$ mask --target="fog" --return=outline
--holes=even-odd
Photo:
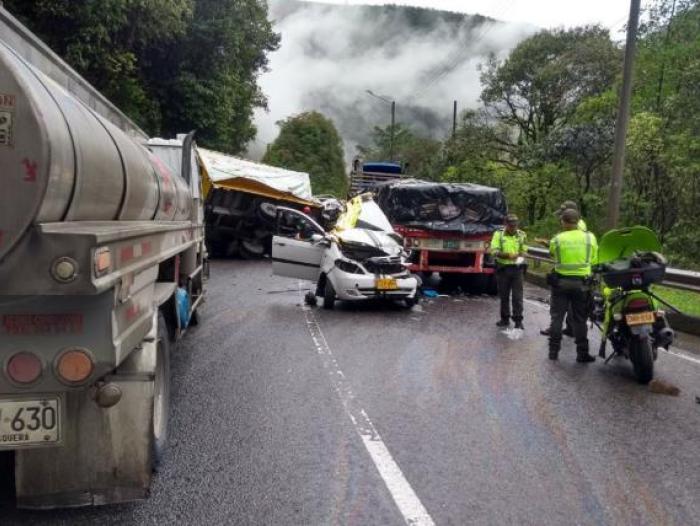
[[[260,86],[269,99],[269,111],[259,110],[254,115],[259,134],[249,148],[249,156],[259,159],[267,144],[274,141],[280,129],[275,122],[304,111],[318,110],[333,120],[343,140],[347,160],[355,154],[355,145],[369,143],[369,134],[375,125],[384,126],[390,124],[390,104],[367,95],[366,90],[396,101],[396,121],[433,138],[445,138],[451,131],[453,100],[458,100],[459,111],[476,106],[481,89],[478,68],[491,51],[504,57],[519,41],[536,30],[532,26],[457,15],[438,16],[435,12],[425,13],[427,22],[416,25],[415,11],[366,7],[331,6],[278,0],[270,3],[271,16],[282,39],[280,49],[270,56],[269,70],[260,77]]]

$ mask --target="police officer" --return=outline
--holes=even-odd
[[[570,209],[578,211],[578,206],[575,201],[568,200],[563,202],[555,213],[556,216],[561,220],[562,215],[565,210]],[[572,314],[569,310],[565,319],[565,327],[562,333],[566,336],[573,337],[574,335],[573,329],[571,324]],[[577,224],[577,228],[585,232],[588,230],[587,225],[583,218],[580,218]],[[550,336],[550,328],[540,330],[540,334],[546,336]]]
[[[560,220],[563,231],[555,236],[550,243],[550,250],[555,262],[554,271],[547,277],[551,288],[551,301],[550,310],[551,320],[549,340],[549,359],[556,360],[561,346],[563,321],[568,309],[571,308],[572,322],[577,352],[577,362],[584,363],[592,362],[596,359],[589,354],[586,319],[590,287],[591,265],[596,262],[598,249],[596,238],[592,233],[583,231],[578,228],[580,216],[576,210],[568,209],[561,214]]]
[[[515,328],[523,329],[523,259],[526,253],[526,234],[518,229],[518,217],[514,214],[507,214],[504,229],[494,232],[491,243],[491,251],[496,259],[496,277],[500,301],[500,320],[495,324],[499,327],[509,327],[511,315],[510,302],[512,296],[512,318],[515,324]]]

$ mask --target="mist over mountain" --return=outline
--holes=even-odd
[[[271,0],[269,12],[282,39],[280,49],[270,56],[270,70],[260,77],[260,85],[269,99],[269,112],[258,110],[255,117],[259,135],[249,148],[251,157],[260,157],[266,147],[278,134],[277,121],[304,111],[319,110],[333,120],[344,142],[346,158],[354,156],[356,144],[366,143],[373,126],[387,126],[390,122],[390,105],[366,94],[366,90],[396,101],[396,121],[435,138],[443,138],[450,132],[452,123],[452,101],[457,99],[460,110],[475,106],[480,93],[478,65],[491,53],[503,56],[521,40],[537,29],[531,26],[501,22],[481,16],[402,6],[363,6],[333,5],[292,0]]]

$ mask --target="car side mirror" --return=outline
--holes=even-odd
[[[327,235],[317,234],[319,233],[315,233],[311,235],[311,240],[313,244],[319,245],[330,246],[330,239]]]

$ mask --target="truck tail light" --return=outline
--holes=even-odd
[[[109,247],[101,247],[96,250],[94,254],[94,272],[96,277],[100,277],[110,272],[112,266],[111,257],[111,252]]]
[[[16,383],[25,384],[29,384],[35,382],[41,374],[42,370],[42,364],[39,358],[33,354],[28,352],[19,352],[11,357],[7,364],[6,372],[9,378]]]
[[[74,384],[83,382],[89,378],[93,371],[94,367],[92,359],[86,351],[78,349],[71,349],[61,353],[56,362],[56,371],[59,378],[63,381],[70,384]]]

